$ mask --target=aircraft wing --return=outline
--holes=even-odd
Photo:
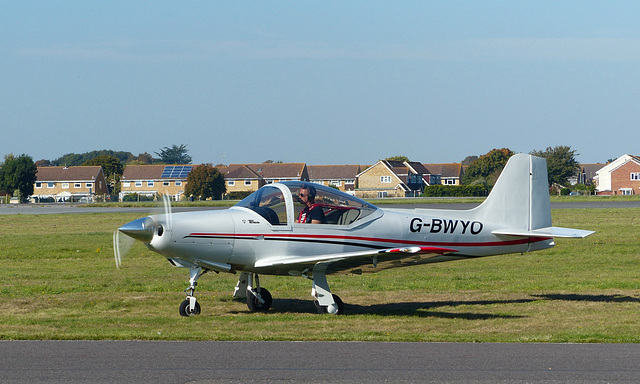
[[[457,250],[439,247],[425,247],[414,246],[384,249],[376,249],[363,251],[307,256],[293,256],[271,257],[259,260],[255,264],[256,268],[299,270],[312,269],[315,264],[322,262],[328,264],[326,273],[370,273],[385,269],[420,264],[433,257],[457,252]]]
[[[591,231],[569,228],[557,227],[547,227],[533,230],[513,229],[501,229],[492,231],[493,234],[533,237],[547,237],[576,238],[584,238],[595,232]]]

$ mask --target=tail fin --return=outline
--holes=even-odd
[[[521,236],[546,237],[585,237],[594,232],[567,228],[553,227],[551,221],[551,212],[548,188],[548,180],[546,163],[545,159],[525,154],[516,154],[510,158],[490,194],[483,204],[475,209],[475,213],[487,221],[504,224],[503,228],[491,232],[495,234]]]

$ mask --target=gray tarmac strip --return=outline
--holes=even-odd
[[[640,344],[540,344],[345,342],[248,342],[116,341],[0,341],[0,383],[128,383],[225,383],[242,382],[275,383],[285,382],[392,383],[420,382],[459,383],[640,383]]]

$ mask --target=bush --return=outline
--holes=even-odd
[[[131,193],[133,194],[128,194],[124,195],[123,199],[123,202],[128,202],[147,201],[154,201],[154,196],[152,195],[140,195],[136,193]]]
[[[423,195],[425,197],[480,197],[488,195],[488,189],[482,185],[462,185],[458,186],[446,185],[433,185],[425,188]]]
[[[225,195],[225,199],[228,200],[241,200],[245,198],[251,194],[253,192],[247,191],[238,191],[236,192],[229,192],[229,193]]]

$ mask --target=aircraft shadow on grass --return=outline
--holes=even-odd
[[[567,294],[546,294],[542,295],[533,295],[529,298],[506,300],[485,300],[451,301],[419,302],[406,302],[375,304],[369,306],[345,303],[345,311],[347,315],[362,315],[369,314],[387,316],[407,316],[434,317],[452,319],[479,320],[500,319],[517,319],[527,317],[522,315],[509,315],[493,313],[458,312],[435,311],[436,308],[447,307],[469,306],[480,307],[489,305],[512,304],[525,304],[540,300],[551,301],[609,302],[614,303],[640,303],[640,298],[620,295]],[[311,300],[293,299],[274,299],[271,313],[310,313],[316,308]]]
[[[573,301],[596,302],[628,303],[640,303],[640,298],[636,297],[627,296],[619,295],[602,295],[580,294],[548,294],[544,295],[535,295],[533,296],[545,300]]]
[[[448,307],[465,305],[480,306],[495,304],[503,304],[524,303],[535,301],[534,299],[520,299],[516,300],[461,301],[423,302],[411,302],[389,303],[378,304],[367,306],[355,304],[345,304],[345,311],[347,316],[362,315],[403,316],[436,317],[453,319],[484,320],[500,318],[509,319],[515,319],[525,317],[517,315],[508,315],[492,313],[481,313],[465,312],[459,313],[455,312],[435,311],[434,309],[441,307]],[[275,313],[303,313],[307,314],[314,311],[315,307],[312,301],[296,299],[275,299],[270,312]]]

